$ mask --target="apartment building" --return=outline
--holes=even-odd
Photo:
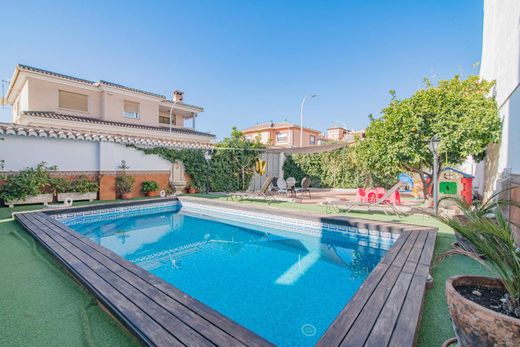
[[[361,130],[357,131],[348,129],[343,127],[332,127],[327,129],[327,140],[337,141],[354,142],[357,138],[361,139],[365,137],[365,131]]]
[[[252,140],[258,137],[262,143],[273,147],[281,148],[300,147],[300,143],[304,147],[318,145],[319,143],[319,139],[320,131],[304,127],[303,130],[303,140],[300,142],[301,132],[301,127],[298,125],[286,122],[267,122],[243,129],[242,132],[246,139]]]

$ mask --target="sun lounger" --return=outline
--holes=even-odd
[[[358,207],[365,207],[369,210],[379,207],[390,207],[393,212],[397,215],[403,214],[395,204],[389,201],[395,201],[395,199],[391,199],[391,197],[398,189],[402,187],[403,183],[399,182],[396,184],[383,195],[375,200],[375,202],[346,201],[338,200],[329,200],[325,203],[327,207],[326,212],[329,213],[329,206],[338,211],[341,210],[348,212]],[[387,215],[387,210],[386,208],[382,210]]]
[[[249,199],[262,198],[270,204],[274,199],[273,195],[270,193],[269,188],[273,180],[273,177],[267,177],[263,184],[258,192],[241,192],[229,193],[226,197],[227,200],[231,199],[232,200],[236,199],[240,200]]]

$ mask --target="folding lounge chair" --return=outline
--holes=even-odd
[[[227,199],[232,199],[237,198],[238,200],[259,198],[260,197],[267,201],[269,205],[274,199],[273,195],[270,193],[269,188],[272,182],[273,177],[267,177],[263,184],[258,192],[237,192],[228,194]]]
[[[348,212],[357,207],[367,207],[369,210],[375,207],[390,207],[396,215],[400,215],[400,211],[398,209],[394,204],[390,203],[390,198],[398,189],[402,187],[403,183],[402,182],[398,182],[382,196],[372,203],[368,202],[345,201],[337,200],[331,200],[326,202],[327,210],[326,210],[327,214],[330,206],[338,211],[341,210]],[[386,214],[388,213],[385,210],[382,211]]]

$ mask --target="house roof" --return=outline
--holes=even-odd
[[[335,143],[315,146],[298,147],[280,148],[270,148],[265,151],[272,153],[298,154],[304,154],[319,153],[333,151],[345,147],[350,144],[346,142],[339,142]]]
[[[475,177],[469,174],[455,168],[451,167],[446,167],[441,170],[443,171],[452,171],[457,173],[461,175],[465,178],[475,178]]]
[[[110,121],[95,119],[87,117],[83,117],[64,114],[59,114],[54,112],[38,111],[26,111],[22,113],[27,116],[70,121],[77,122],[97,124],[104,125],[116,126],[124,128],[129,128],[140,129],[164,132],[170,132],[169,127],[160,127],[125,123]],[[192,129],[186,128],[172,128],[172,133],[188,134],[207,137],[215,138],[215,135],[209,133],[198,131]]]
[[[295,123],[283,122],[264,122],[266,123],[261,123],[254,126],[243,129],[242,132],[261,131],[259,130],[270,129],[276,129],[289,128],[293,127],[300,128],[300,125],[294,124]],[[303,127],[304,130],[312,131],[313,132],[320,133],[320,131],[311,128]]]
[[[84,141],[91,141],[108,142],[124,144],[131,144],[139,146],[158,146],[174,148],[188,148],[209,149],[213,147],[213,144],[203,142],[189,141],[163,140],[145,136],[131,136],[124,134],[108,134],[98,131],[79,131],[76,129],[71,129],[43,126],[22,125],[10,123],[0,123],[0,134],[5,135],[36,137],[51,138]]]
[[[162,99],[162,101],[172,103],[174,102],[163,95],[134,88],[129,87],[115,83],[103,80],[96,81],[97,82],[68,75],[55,72],[22,64],[18,64],[17,67],[19,70],[33,72],[50,76],[60,78],[93,86],[106,86],[133,92]],[[179,106],[185,106],[199,109],[201,113],[204,109],[199,106],[191,105],[180,101]],[[10,83],[14,84],[14,80]]]

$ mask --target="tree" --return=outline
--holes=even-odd
[[[382,117],[375,119],[371,116],[365,139],[356,145],[357,154],[366,169],[385,175],[396,175],[402,171],[418,173],[423,181],[424,193],[428,196],[429,186],[424,178],[432,175],[433,156],[428,147],[430,140],[435,134],[441,138],[438,152],[441,164],[459,165],[470,155],[477,161],[483,160],[488,145],[499,141],[501,124],[495,99],[489,96],[494,83],[482,80],[477,76],[471,76],[464,80],[456,75],[453,79],[440,81],[437,86],[433,86],[429,81],[425,79],[425,88],[418,91],[411,97],[399,100],[393,91],[389,92],[392,96],[391,102],[382,112]]]

